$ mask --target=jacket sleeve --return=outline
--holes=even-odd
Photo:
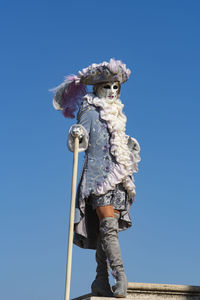
[[[87,150],[88,146],[89,137],[91,128],[92,118],[93,114],[92,113],[93,109],[94,111],[93,107],[84,101],[81,106],[78,113],[77,118],[77,124],[72,125],[69,131],[68,136],[68,147],[71,152],[75,151],[74,150],[74,139],[72,136],[70,132],[72,131],[75,126],[79,126],[81,130],[83,133],[83,137],[80,139],[79,144],[79,152],[83,152],[83,151]]]

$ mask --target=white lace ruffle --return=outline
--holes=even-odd
[[[97,189],[97,194],[104,194],[110,190],[114,189],[116,184],[122,182],[124,187],[127,191],[131,199],[135,196],[135,186],[133,181],[131,177],[133,173],[137,172],[138,170],[137,164],[140,160],[139,154],[140,148],[138,142],[134,139],[136,146],[135,151],[131,152],[127,144],[127,135],[125,134],[126,124],[127,119],[122,110],[124,106],[119,99],[116,101],[111,103],[110,100],[96,97],[93,93],[88,93],[84,98],[91,104],[95,106],[100,108],[100,117],[107,122],[108,129],[111,135],[110,142],[110,149],[111,153],[116,159],[117,163],[113,163],[113,166],[107,178]]]

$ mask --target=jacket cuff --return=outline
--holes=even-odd
[[[135,162],[137,163],[141,161],[140,152],[140,146],[137,140],[136,139],[129,136],[127,136],[128,144],[127,142],[129,150],[131,151],[134,157]]]

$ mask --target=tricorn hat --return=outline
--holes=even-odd
[[[55,93],[53,99],[53,105],[56,110],[62,110],[65,117],[74,118],[74,113],[79,106],[81,102],[82,98],[87,92],[86,85],[94,85],[99,83],[108,82],[114,82],[118,81],[121,84],[127,81],[130,75],[131,71],[127,69],[125,64],[118,60],[111,58],[109,63],[107,62],[103,62],[99,64],[93,64],[86,68],[81,71],[79,71],[77,75],[71,75],[66,77],[64,82],[56,88],[52,89]]]

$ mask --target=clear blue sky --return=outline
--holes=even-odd
[[[134,225],[131,229],[120,234],[122,250],[128,281],[139,282],[166,283],[200,285],[200,241],[199,237],[200,225],[200,198],[199,194],[200,142],[199,127],[200,105],[200,2],[196,0],[151,0],[51,1],[22,1],[2,1],[0,13],[0,35],[1,43],[0,52],[1,112],[1,143],[0,236],[1,268],[0,277],[1,286],[0,293],[1,299],[30,300],[62,300],[64,296],[65,272],[72,164],[72,154],[66,148],[67,131],[73,122],[66,119],[52,107],[52,95],[47,91],[62,82],[65,75],[74,73],[94,62],[99,63],[112,57],[122,60],[133,71],[128,82],[122,86],[121,96],[128,119],[127,134],[136,137],[140,143],[142,159],[139,172],[136,176],[137,196],[131,214]],[[72,297],[89,292],[91,283],[95,275],[94,251],[74,247],[71,293]]]

